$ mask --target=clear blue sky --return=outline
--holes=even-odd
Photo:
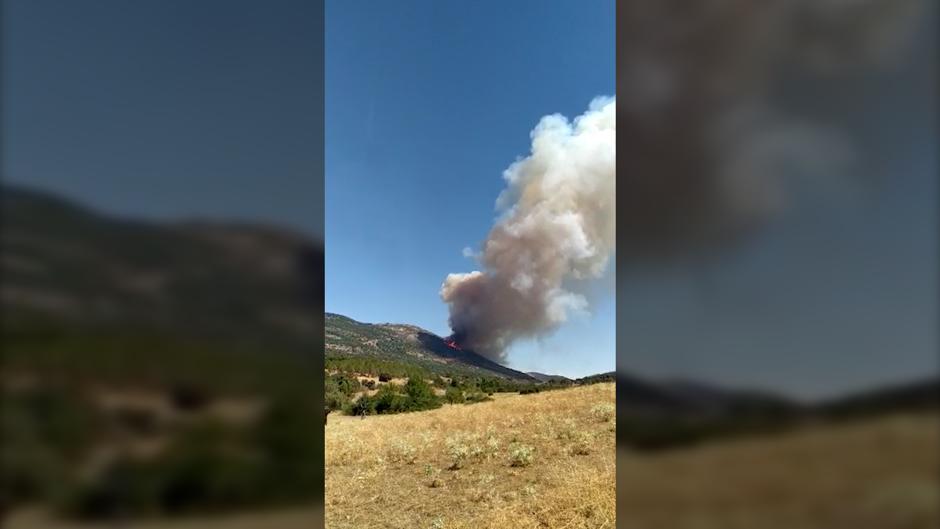
[[[542,115],[558,112],[571,117],[583,112],[594,96],[615,94],[615,25],[613,1],[571,2],[514,1],[446,2],[427,0],[396,2],[329,1],[326,13],[326,308],[364,322],[399,322],[415,324],[444,335],[448,334],[447,309],[437,294],[447,273],[475,270],[476,263],[462,256],[464,246],[477,247],[493,224],[495,199],[503,188],[502,172],[513,160],[528,153],[530,131]],[[510,352],[509,361],[516,368],[577,376],[612,370],[615,364],[614,300],[609,295],[594,306],[592,317],[577,319],[543,343],[521,343]]]
[[[51,190],[108,212],[162,219],[201,217],[246,219],[291,226],[320,239],[323,232],[321,167],[322,157],[322,6],[311,0],[280,0],[262,3],[252,0],[98,0],[91,2],[52,0],[11,0],[3,2],[3,179]]]

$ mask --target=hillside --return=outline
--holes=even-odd
[[[261,345],[268,349],[306,349],[319,342],[322,322],[323,262],[322,246],[300,234],[277,227],[231,222],[192,222],[158,223],[106,215],[54,195],[18,187],[2,186],[2,301],[5,324],[13,330],[35,322],[81,329],[122,328],[144,329],[166,335],[211,337]]]
[[[213,221],[155,222],[109,215],[47,192],[3,185],[0,225],[4,367],[7,377],[64,375],[69,379],[134,386],[142,383],[156,390],[185,382],[224,393],[291,388],[317,393],[308,381],[321,370],[323,254],[320,244],[292,230],[258,224]]]
[[[235,222],[151,222],[108,215],[51,194],[19,188],[2,187],[2,282],[3,368],[0,383],[4,423],[2,443],[16,457],[3,463],[5,479],[0,484],[0,526],[9,512],[34,506],[62,518],[106,520],[113,518],[224,512],[275,505],[305,504],[323,494],[322,436],[318,414],[322,393],[322,311],[323,259],[321,246],[300,234],[273,226]],[[299,449],[286,451],[267,440],[273,436]],[[126,485],[117,490],[111,484],[117,474]],[[175,493],[185,481],[187,494]],[[36,527],[56,526],[40,520]],[[224,491],[239,490],[237,498]]]
[[[527,372],[527,374],[536,379],[542,382],[571,382],[571,379],[564,376],[558,375],[553,375],[536,372]]]
[[[505,378],[536,382],[535,378],[525,373],[508,368],[470,351],[457,349],[450,346],[439,336],[416,326],[401,324],[373,324],[359,322],[339,314],[325,313],[325,351],[327,356],[336,357],[370,358],[420,366],[432,372],[444,374],[449,372],[477,376],[497,376]]]

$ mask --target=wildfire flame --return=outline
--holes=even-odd
[[[462,349],[461,348],[456,341],[452,338],[444,338],[444,343],[449,347],[456,350],[460,351]]]

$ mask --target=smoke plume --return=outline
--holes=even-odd
[[[757,233],[791,203],[797,186],[808,190],[847,174],[857,160],[850,136],[814,104],[821,99],[818,87],[841,76],[863,82],[875,67],[889,64],[895,59],[923,7],[921,0],[713,0],[625,0],[618,3],[618,119],[621,137],[619,267],[643,263],[655,265],[735,245]]]
[[[829,113],[816,107],[820,87],[833,80],[863,80],[898,57],[924,11],[923,0],[624,0],[618,3],[617,60],[619,106],[611,98],[594,101],[589,111],[570,124],[560,115],[544,117],[532,134],[532,153],[505,171],[508,187],[497,203],[505,212],[491,231],[478,256],[484,270],[447,276],[440,293],[450,309],[450,323],[457,342],[498,361],[514,339],[543,335],[559,327],[572,312],[587,309],[587,298],[577,293],[581,283],[601,277],[615,249],[615,121],[620,129],[618,266],[622,277],[634,266],[680,262],[736,246],[758,234],[796,200],[796,190],[846,189],[846,176],[858,161],[851,137]]]
[[[462,346],[495,360],[502,360],[507,346],[518,338],[539,336],[550,332],[566,321],[571,312],[587,310],[588,300],[573,285],[602,277],[615,250],[615,99],[598,97],[591,103],[588,111],[571,122],[557,114],[543,117],[531,134],[531,155],[514,163],[503,173],[508,186],[497,200],[497,207],[502,213],[483,245],[478,258],[485,270],[448,275],[441,288],[441,297],[450,307],[450,323],[456,341]]]

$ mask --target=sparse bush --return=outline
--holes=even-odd
[[[463,436],[454,436],[446,440],[447,451],[452,463],[450,467],[451,470],[457,470],[463,468],[471,456],[471,447]]]
[[[461,404],[465,402],[465,398],[463,392],[455,387],[451,386],[446,389],[444,397],[445,401],[452,404]]]
[[[0,398],[0,437],[3,447],[0,454],[0,512],[25,502],[46,499],[54,499],[70,486],[76,465],[93,445],[98,424],[101,418],[92,404],[72,389],[64,387],[37,387],[21,392],[5,392]]]
[[[417,449],[405,440],[398,439],[393,441],[389,446],[387,450],[387,456],[389,461],[396,463],[415,464],[417,457]]]
[[[526,445],[519,444],[509,447],[509,456],[510,466],[515,467],[525,467],[530,465],[534,460],[534,448]]]
[[[486,447],[489,456],[495,456],[499,451],[500,443],[498,438],[491,434],[486,441]]]
[[[431,387],[422,378],[412,378],[402,387],[390,384],[381,386],[376,394],[372,396],[363,396],[347,408],[351,414],[368,414],[373,413],[386,414],[433,409],[441,406],[442,402],[434,393]]]
[[[420,378],[412,377],[408,381],[403,388],[408,397],[408,401],[407,405],[409,410],[423,410],[436,408],[441,406],[441,402],[434,393],[430,385],[424,380]]]
[[[568,453],[572,455],[588,455],[592,452],[594,437],[589,432],[583,431],[577,431],[573,438],[573,443],[568,448]]]
[[[374,390],[376,386],[376,382],[370,379],[368,379],[361,383],[366,389],[370,390]]]
[[[617,432],[618,444],[622,444],[640,451],[655,451],[694,445],[721,433],[719,428],[705,421],[681,418],[658,417],[636,418],[624,423],[619,424]]]
[[[465,393],[465,402],[468,404],[489,401],[493,399],[481,392],[472,392],[470,393]]]
[[[609,403],[596,404],[591,409],[591,415],[599,422],[607,422],[616,417],[616,410],[615,405]]]
[[[286,395],[274,399],[257,422],[249,427],[234,426],[211,420],[201,422],[180,433],[158,454],[145,460],[121,458],[105,468],[96,478],[77,489],[65,500],[66,512],[85,518],[102,518],[117,514],[128,515],[178,514],[221,510],[239,507],[306,501],[322,490],[323,467],[315,452],[323,440],[318,416],[304,399]]]
[[[70,468],[67,458],[46,443],[39,442],[28,418],[24,422],[17,418],[8,417],[8,410],[5,409],[2,437],[3,448],[0,452],[0,474],[3,478],[0,482],[0,509],[6,510],[23,503],[49,497],[58,483],[62,483]]]
[[[557,438],[561,440],[570,441],[574,440],[576,438],[578,431],[575,422],[570,419],[564,419],[563,424],[557,432]]]
[[[77,490],[67,503],[67,511],[82,518],[98,519],[119,514],[153,515],[161,513],[174,514],[227,507],[250,501],[258,501],[263,494],[273,494],[275,490],[262,486],[263,468],[257,460],[231,448],[239,439],[238,432],[217,423],[204,423],[185,432],[162,453],[152,460],[119,459],[111,464],[92,482]]]
[[[360,391],[362,388],[360,381],[356,378],[348,375],[344,373],[340,373],[329,377],[326,382],[326,387],[327,391],[334,389],[342,393],[347,396],[351,396]]]
[[[393,413],[398,413],[407,411],[407,396],[398,393],[391,385],[383,387],[374,398],[375,400],[375,412],[380,414]]]
[[[345,414],[358,416],[376,414],[376,408],[377,400],[374,398],[366,396],[362,396],[357,401],[348,403],[344,408]]]
[[[454,435],[446,439],[447,452],[452,461],[451,470],[456,470],[462,468],[471,460],[483,460],[499,455],[500,442],[494,431],[490,428],[485,436],[478,434],[469,434],[463,433]]]
[[[327,391],[324,397],[324,403],[327,408],[331,410],[345,409],[349,404],[350,401],[348,396],[337,390]]]

